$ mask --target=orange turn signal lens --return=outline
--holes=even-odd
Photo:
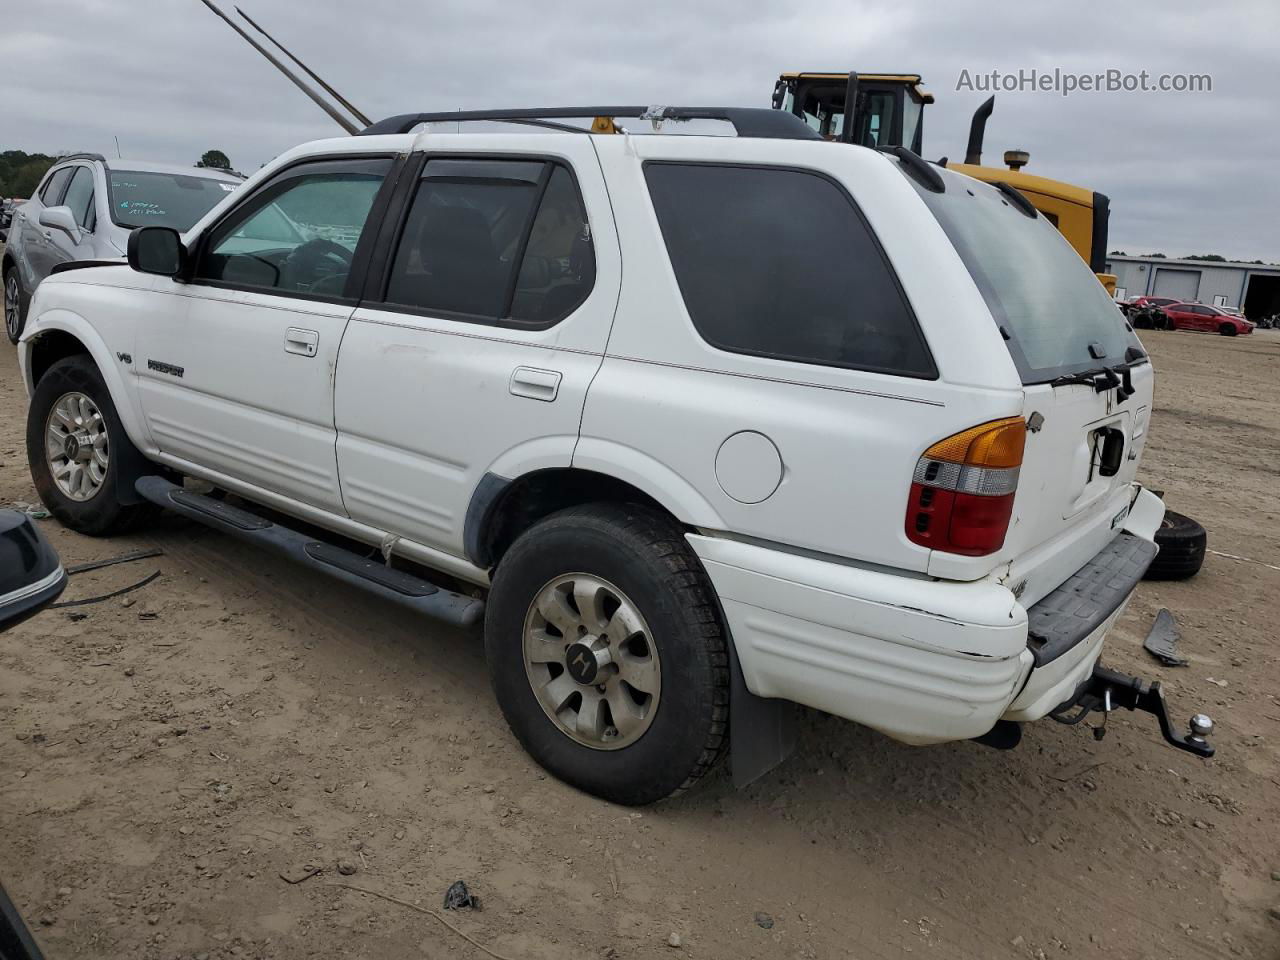
[[[990,422],[976,426],[938,442],[925,451],[921,460],[930,460],[992,468],[1007,468],[1018,467],[1022,464],[1026,432],[1025,422],[1019,416]]]

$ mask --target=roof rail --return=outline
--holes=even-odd
[[[732,108],[637,106],[587,106],[481,110],[404,114],[384,119],[360,131],[359,135],[402,134],[421,123],[494,121],[545,125],[568,132],[593,133],[590,129],[546,122],[561,119],[605,117],[622,117],[656,121],[663,120],[685,121],[706,119],[727,121],[733,125],[738,137],[809,140],[822,138],[798,117],[778,110],[762,108]]]
[[[62,156],[57,158],[55,162],[59,163],[72,160],[90,160],[106,162],[106,158],[102,154],[89,152],[81,152]]]

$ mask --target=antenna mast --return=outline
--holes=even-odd
[[[357,120],[366,126],[370,126],[374,123],[363,112],[359,110],[323,79],[298,58],[294,55],[238,6],[235,6],[237,13],[255,29],[264,36],[346,109]]]
[[[204,4],[252,46],[324,111],[349,134],[356,135],[360,130],[351,120],[344,116],[311,87],[293,73],[274,55],[255,40],[242,28],[220,10],[209,0],[201,0]]]

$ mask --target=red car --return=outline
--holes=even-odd
[[[1173,329],[1218,333],[1225,336],[1232,336],[1251,333],[1255,326],[1253,322],[1220,308],[1197,303],[1178,302],[1162,307],[1171,322]]]

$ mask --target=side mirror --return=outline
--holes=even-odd
[[[186,250],[177,231],[167,227],[148,226],[136,229],[130,234],[127,243],[127,255],[129,264],[134,271],[171,277],[175,276],[182,272],[186,261]]]
[[[81,231],[69,206],[54,206],[45,208],[39,214],[38,221],[40,225],[66,233],[74,242],[79,243],[81,238]]]
[[[54,601],[66,586],[67,576],[58,556],[27,515],[13,510],[1,510],[0,515],[0,632],[34,615]]]

